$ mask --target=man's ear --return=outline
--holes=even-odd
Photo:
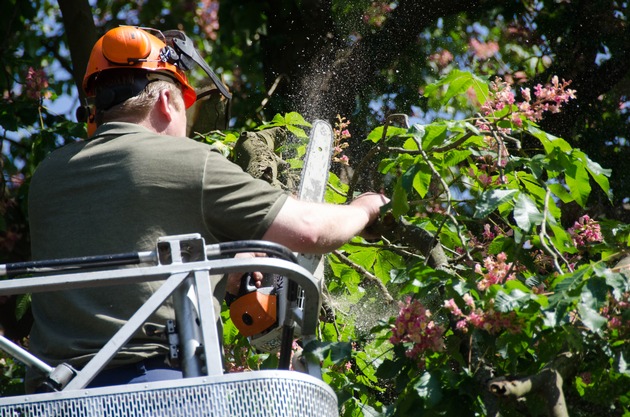
[[[173,118],[173,111],[171,102],[174,98],[169,90],[165,89],[159,93],[158,99],[156,105],[158,110],[166,119],[169,123]]]

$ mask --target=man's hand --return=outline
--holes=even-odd
[[[237,272],[239,273],[232,273],[228,275],[228,279],[226,287],[226,292],[235,296],[238,296],[240,291],[241,285],[241,279],[245,273]],[[260,288],[263,278],[263,274],[258,271],[253,272],[249,272],[252,278],[250,279],[254,282],[249,281],[257,288]],[[239,253],[235,255],[235,258],[247,258],[262,257],[266,257],[266,254],[262,253],[255,253]]]
[[[389,203],[390,199],[381,194],[369,192],[360,195],[351,202],[350,205],[361,208],[367,213],[370,220],[366,226],[359,235],[367,240],[379,239],[380,235],[370,232],[370,226],[374,224],[379,219],[381,207],[386,204]]]

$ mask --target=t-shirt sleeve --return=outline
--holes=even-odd
[[[255,179],[244,171],[237,165],[231,162],[215,151],[210,151],[207,156],[204,174],[202,196],[203,214],[207,229],[220,241],[252,239],[261,239],[273,221],[288,197],[288,193],[272,186],[263,180]]]

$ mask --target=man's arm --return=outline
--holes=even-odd
[[[381,206],[390,201],[382,195],[374,193],[367,193],[358,197],[348,205],[339,205],[301,201],[293,198],[288,198],[273,222],[263,237],[263,239],[281,244],[296,252],[307,253],[327,253],[341,246],[353,237],[359,235],[370,237],[365,235],[365,228],[371,224],[378,218]]]

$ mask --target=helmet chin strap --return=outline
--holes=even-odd
[[[224,97],[229,100],[232,98],[232,95],[213,70],[207,64],[199,54],[194,45],[192,40],[185,34],[178,30],[171,30],[163,32],[166,39],[166,43],[172,49],[167,52],[168,58],[175,61],[179,67],[185,70],[191,70],[195,64],[199,65],[211,79]]]

